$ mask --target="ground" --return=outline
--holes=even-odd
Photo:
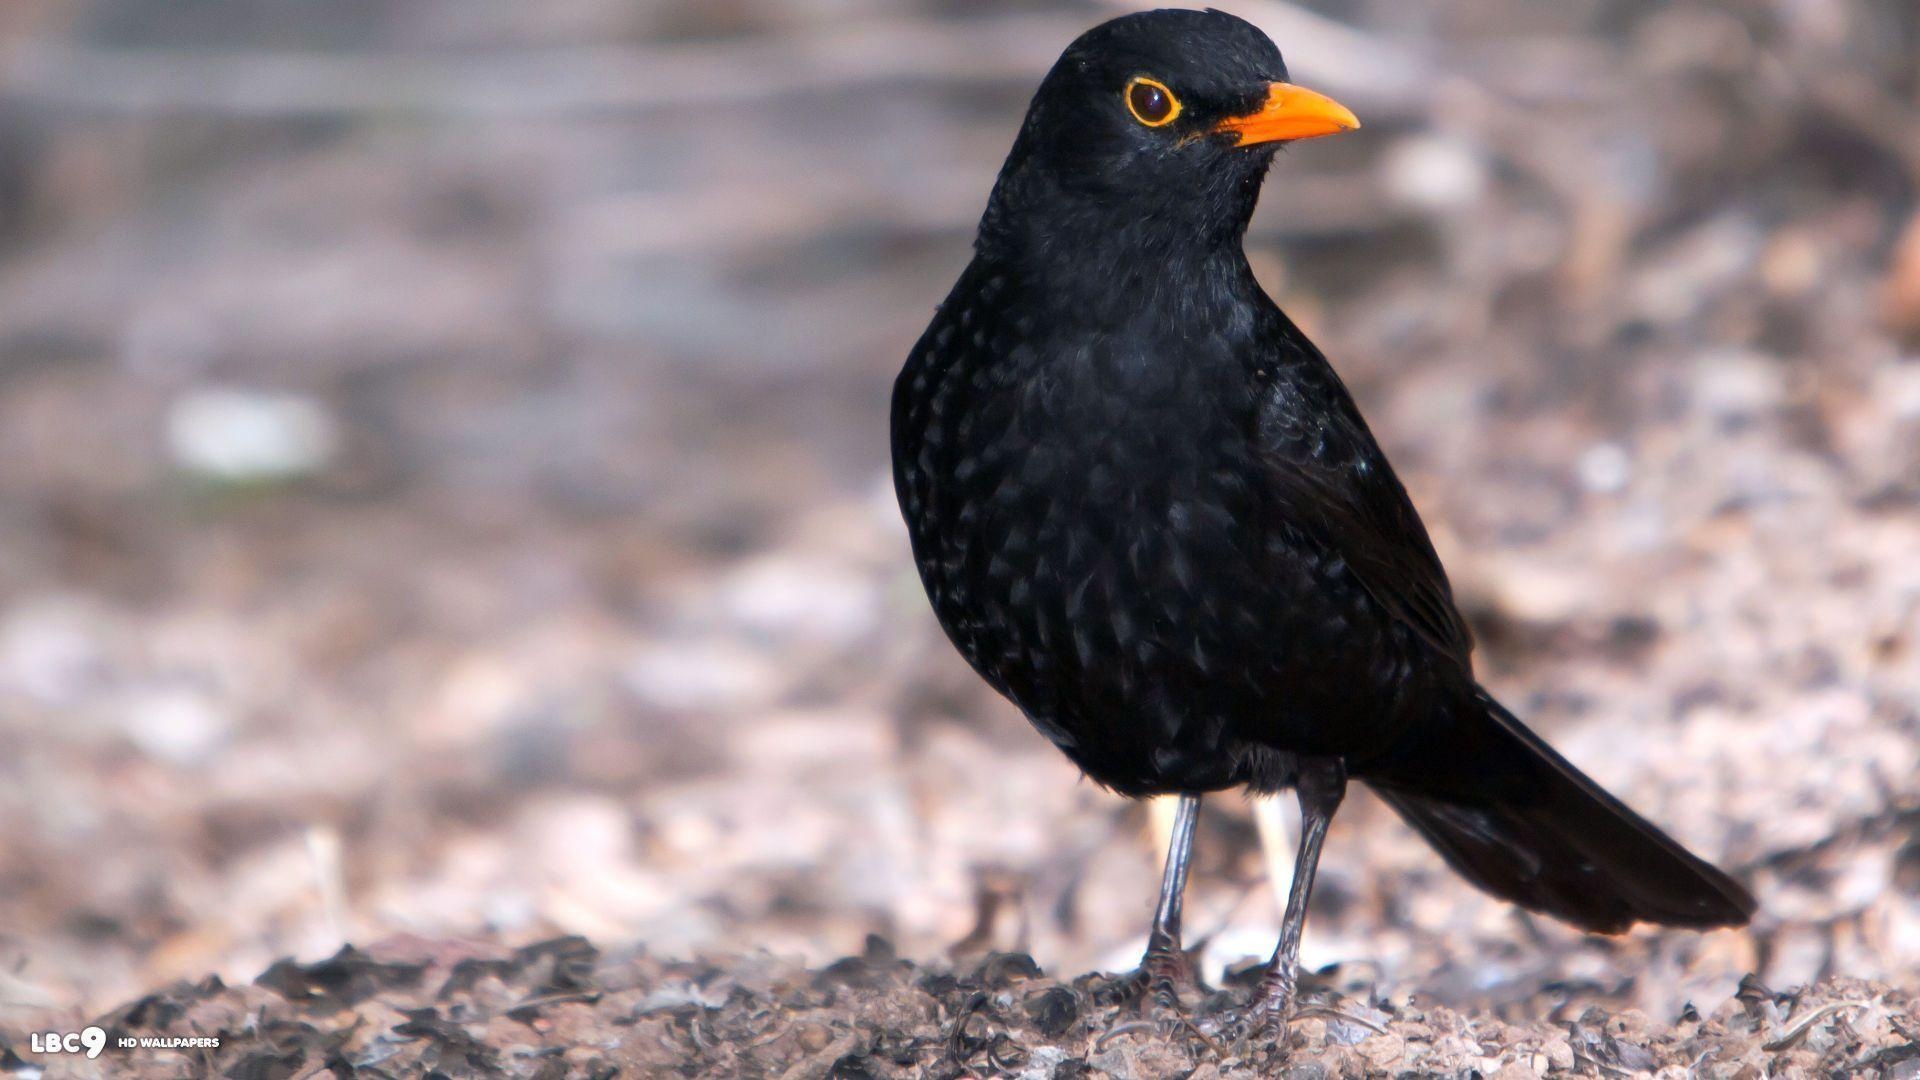
[[[172,1077],[184,1071],[250,1080],[327,1075],[342,1079],[419,1076],[589,1078],[674,1076],[723,1078],[1010,1077],[1216,1080],[1275,1075],[1311,1080],[1414,1074],[1520,1080],[1554,1072],[1604,1076],[1649,1075],[1741,1080],[1771,1075],[1907,1080],[1920,1075],[1920,1012],[1911,996],[1882,984],[1835,978],[1793,993],[1778,993],[1751,979],[1727,1001],[1659,1019],[1631,1009],[1560,1006],[1526,1021],[1506,1022],[1433,1004],[1418,995],[1383,998],[1317,986],[1283,1036],[1224,1041],[1196,1033],[1166,1038],[1141,1016],[1126,977],[1054,978],[1023,953],[994,953],[961,968],[923,967],[898,957],[885,939],[870,937],[863,952],[816,970],[762,956],[715,961],[662,961],[637,949],[606,955],[574,936],[511,950],[470,942],[396,942],[366,953],[349,948],[313,965],[277,964],[249,986],[227,987],[215,979],[175,984],[118,1010],[104,1022],[112,1039],[192,1032],[219,1035],[219,1047],[175,1052],[108,1050],[92,1062],[70,1062],[72,1076]]]

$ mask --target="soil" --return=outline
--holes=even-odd
[[[1704,1077],[1716,1080],[1804,1076],[1906,1080],[1920,1075],[1920,1008],[1911,995],[1877,983],[1837,978],[1788,994],[1748,979],[1734,998],[1659,1019],[1633,1009],[1562,1002],[1533,1019],[1511,1022],[1433,1004],[1418,995],[1389,998],[1312,986],[1285,1030],[1216,1037],[1199,1031],[1207,1017],[1245,997],[1229,990],[1189,1004],[1190,1027],[1164,1032],[1140,1014],[1137,983],[1126,976],[1050,977],[1026,954],[996,952],[965,968],[924,967],[899,958],[886,940],[873,936],[862,953],[814,970],[761,955],[722,961],[666,962],[636,950],[604,956],[582,938],[559,938],[512,951],[479,943],[396,942],[365,952],[348,948],[318,964],[277,964],[249,986],[226,987],[216,979],[165,987],[104,1020],[112,1039],[189,1032],[219,1036],[218,1048],[176,1052],[109,1050],[95,1062],[76,1063],[69,1075],[387,1078],[433,1076],[609,1079],[614,1077],[809,1078],[919,1077],[1150,1078],[1478,1076],[1506,1080],[1549,1075]]]

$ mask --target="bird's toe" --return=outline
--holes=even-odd
[[[1229,1009],[1192,1021],[1199,1032],[1219,1044],[1237,1047],[1255,1043],[1281,1041],[1294,1012],[1291,1001],[1265,997],[1258,997],[1242,1007]]]

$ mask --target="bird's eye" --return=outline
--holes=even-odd
[[[1166,85],[1154,79],[1142,76],[1133,78],[1126,87],[1125,97],[1128,108],[1136,120],[1149,127],[1160,127],[1170,123],[1180,114],[1182,107],[1178,99]]]

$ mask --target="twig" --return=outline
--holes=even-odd
[[[1315,1017],[1349,1022],[1368,1029],[1378,1034],[1384,1035],[1389,1033],[1387,1028],[1365,1018],[1326,1006],[1310,1005],[1296,1010],[1296,1018]]]
[[[312,865],[321,908],[333,946],[346,942],[349,938],[342,854],[342,841],[339,832],[329,825],[316,823],[308,826],[304,836],[306,850]]]
[[[1818,1009],[1777,1039],[1762,1045],[1762,1051],[1775,1052],[1787,1049],[1799,1042],[1816,1024],[1826,1017],[1842,1009],[1866,1009],[1870,1003],[1861,1001],[1844,1001],[1831,1003]]]
[[[1146,1030],[1157,1030],[1156,1025],[1149,1021],[1140,1020],[1123,1023],[1111,1028],[1094,1041],[1094,1049],[1096,1053],[1104,1050],[1108,1043],[1120,1036]]]

